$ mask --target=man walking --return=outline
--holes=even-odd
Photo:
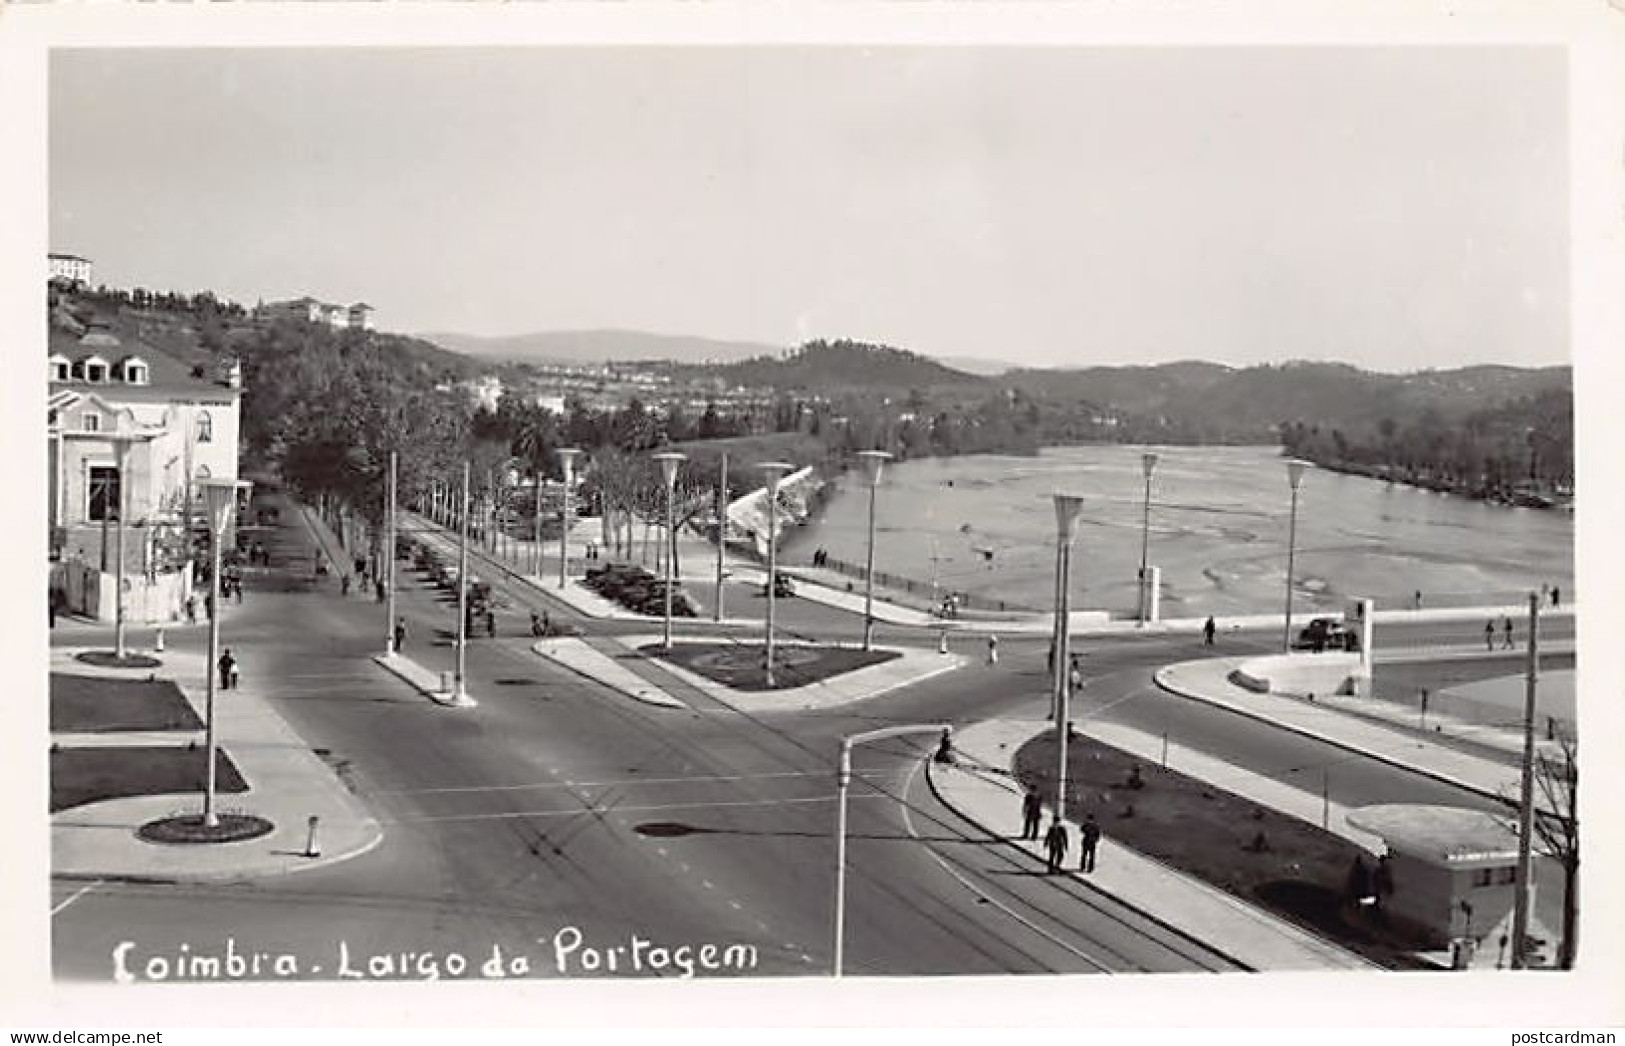
[[[1089,813],[1081,826],[1080,871],[1091,872],[1095,869],[1097,848],[1101,833],[1099,826],[1093,815]]]
[[[1216,623],[1213,617],[1209,616],[1206,620],[1203,626],[1203,630],[1205,645],[1213,646],[1216,632]]]
[[[397,654],[402,651],[407,634],[407,627],[406,620],[403,615],[398,620],[394,627],[393,633],[394,639],[394,649]]]
[[[1024,796],[1022,805],[1024,826],[1021,838],[1026,840],[1038,841],[1041,823],[1042,807],[1042,800],[1035,786],[1029,785]]]
[[[1514,649],[1513,623],[1510,617],[1503,617],[1504,649]]]
[[[230,689],[235,665],[235,660],[229,647],[219,657],[217,664],[221,689]]]
[[[1047,868],[1048,874],[1056,874],[1061,871],[1068,844],[1068,834],[1060,820],[1056,817],[1045,835],[1044,842],[1048,856]]]
[[[1493,619],[1488,619],[1486,623],[1484,630],[1486,645],[1486,649],[1490,651],[1494,651],[1494,641],[1495,623]]]

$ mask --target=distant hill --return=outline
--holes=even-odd
[[[986,385],[990,379],[950,368],[930,358],[898,348],[847,340],[827,341],[817,339],[787,354],[762,356],[728,364],[673,369],[678,377],[716,379],[735,385],[811,393],[884,390],[899,391]]]
[[[1017,370],[1005,374],[998,383],[1057,409],[1082,405],[1143,421],[1175,424],[1193,437],[1223,441],[1273,440],[1278,422],[1294,420],[1353,432],[1376,427],[1385,417],[1402,422],[1431,409],[1447,419],[1462,417],[1474,410],[1549,390],[1570,390],[1573,369],[1563,366],[1530,369],[1493,365],[1396,375],[1364,371],[1346,364],[1299,361],[1239,368],[1195,360],[1145,367],[1105,367],[1076,370]]]
[[[490,337],[449,333],[429,333],[418,336],[451,351],[480,358],[531,363],[595,363],[617,361],[666,360],[682,364],[727,363],[785,351],[780,347],[766,344],[621,330],[591,330],[537,333]]]

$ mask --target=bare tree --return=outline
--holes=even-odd
[[[1535,850],[1559,863],[1563,876],[1563,897],[1558,964],[1564,970],[1572,968],[1577,946],[1580,845],[1577,798],[1578,788],[1577,741],[1572,731],[1548,719],[1548,744],[1536,755],[1533,774],[1535,815],[1533,821]],[[1513,812],[1496,817],[1515,834],[1518,830],[1517,814]],[[1516,807],[1517,797],[1508,796],[1508,801]]]

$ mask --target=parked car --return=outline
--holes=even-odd
[[[774,582],[774,596],[778,598],[791,597],[795,595],[795,589],[793,580],[790,576],[780,572],[775,575]],[[764,598],[767,594],[767,585],[765,581],[760,592]]]
[[[1358,650],[1358,641],[1356,635],[1339,619],[1328,617],[1318,617],[1313,619],[1300,632],[1294,645],[1294,649],[1322,652],[1328,649],[1345,650]]]

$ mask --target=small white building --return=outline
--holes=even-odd
[[[92,260],[71,253],[48,253],[49,280],[72,284],[87,286],[92,282]]]

